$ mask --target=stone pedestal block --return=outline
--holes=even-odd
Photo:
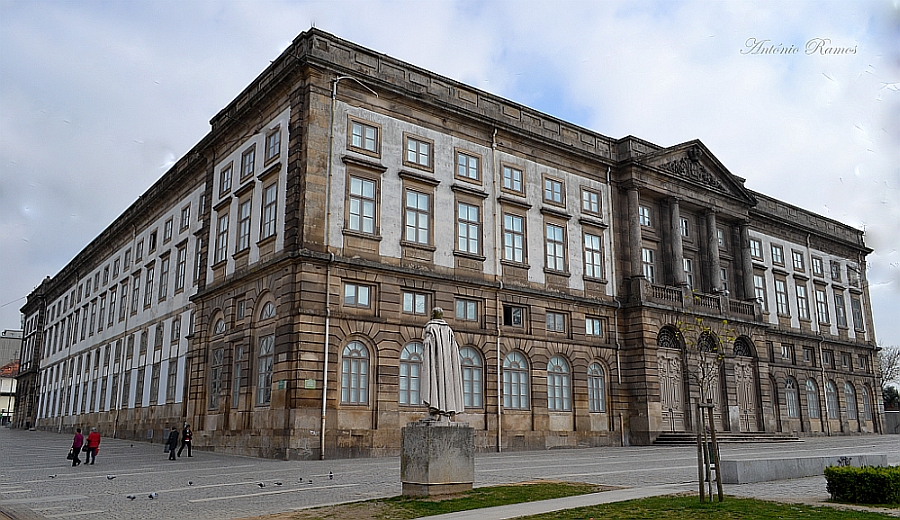
[[[401,469],[402,494],[406,496],[427,496],[449,494],[464,492],[472,489],[474,480],[474,429],[464,423],[444,423],[413,422],[402,428]]]

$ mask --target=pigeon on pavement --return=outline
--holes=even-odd
[[[276,481],[275,480],[274,485],[278,486],[282,486],[283,484],[283,483],[279,481]]]
[[[261,482],[259,482],[257,483],[258,487],[263,488],[265,487],[265,483]]]
[[[149,494],[148,498],[152,500],[158,497],[158,493],[154,492],[150,494]]]
[[[136,496],[132,494],[128,495],[125,497],[131,500],[135,500],[136,498]]]
[[[193,481],[189,481],[188,484],[189,486],[193,486],[194,482],[193,484]]]
[[[112,480],[116,478],[116,475],[108,475],[105,477],[109,480]]]
[[[57,477],[57,474],[53,474],[48,476],[50,477],[48,478],[51,478],[52,479]]]

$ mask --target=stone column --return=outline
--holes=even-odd
[[[639,212],[639,192],[636,186],[628,189],[629,244],[631,260],[631,277],[639,277],[643,275],[641,256],[642,237]]]
[[[715,209],[711,209],[706,213],[707,227],[707,246],[708,250],[711,287],[713,293],[718,293],[722,290],[720,270],[720,261],[718,241],[716,215]]]
[[[743,299],[750,300],[755,298],[755,290],[753,282],[753,271],[752,258],[750,246],[749,227],[749,221],[745,221],[740,224],[741,257],[743,280]]]
[[[686,285],[686,276],[683,264],[683,246],[681,228],[680,206],[678,197],[673,197],[669,199],[669,203],[671,226],[671,249],[674,281],[675,285],[680,286]]]

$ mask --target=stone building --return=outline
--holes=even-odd
[[[699,388],[691,378],[704,351],[723,357],[702,393],[713,402],[718,428],[732,432],[795,432],[799,435],[878,432],[881,424],[873,359],[875,340],[865,274],[866,249],[861,231],[749,190],[698,140],[665,148],[630,136],[615,140],[313,29],[303,33],[212,121],[210,133],[57,275],[40,284],[23,308],[26,326],[21,390],[32,393],[28,414],[39,428],[71,429],[87,423],[115,436],[145,439],[170,425],[192,424],[196,446],[219,451],[281,458],[375,456],[399,453],[401,426],[428,413],[418,399],[422,330],[432,306],[442,307],[459,340],[465,373],[466,413],[456,417],[475,426],[478,450],[649,444],[666,432],[693,431]]]

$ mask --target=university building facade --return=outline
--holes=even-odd
[[[694,432],[698,399],[712,400],[717,428],[726,431],[826,435],[880,432],[882,418],[865,260],[868,253],[861,231],[747,189],[699,140],[664,148],[635,137],[610,138],[313,29],[304,33],[211,122],[211,131],[132,206],[56,275],[43,280],[22,309],[25,321],[16,425],[68,431],[84,425],[121,438],[158,439],[169,425],[192,424],[195,446],[223,452],[282,458],[373,456],[399,454],[401,427],[428,414],[419,397],[422,330],[432,307],[442,306],[461,347],[467,412],[456,417],[475,426],[477,449],[484,451],[651,443],[664,432]],[[691,376],[704,351],[723,359],[703,394]]]

